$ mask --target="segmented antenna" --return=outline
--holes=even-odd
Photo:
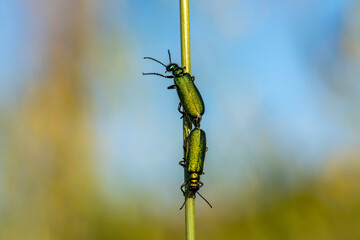
[[[204,199],[212,209],[212,205],[201,195],[198,191],[197,193],[202,199],[203,197],[203,201]]]
[[[167,76],[157,73],[141,73],[144,75],[156,75],[166,78],[174,78],[174,76]]]
[[[171,65],[171,57],[170,50],[168,48],[168,52],[170,63]]]
[[[149,59],[157,62],[161,64],[166,68],[167,66],[158,60],[155,59],[150,57],[144,57],[144,59]]]

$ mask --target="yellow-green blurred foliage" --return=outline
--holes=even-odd
[[[65,17],[55,15],[49,19],[53,28],[59,28],[58,35],[53,37],[48,46],[47,67],[40,80],[33,81],[10,114],[1,113],[1,130],[5,140],[2,164],[6,171],[2,171],[3,188],[1,197],[0,240],[36,240],[145,239],[184,239],[184,227],[182,222],[172,220],[174,211],[169,211],[167,215],[154,215],[147,209],[142,209],[141,204],[145,202],[146,196],[139,200],[135,199],[119,204],[104,197],[94,167],[94,135],[91,128],[92,110],[91,102],[88,92],[88,85],[81,71],[81,60],[85,55],[88,40],[92,34],[91,23],[95,13],[88,6],[87,1],[73,1],[68,7],[69,13],[65,22],[72,24],[61,24]],[[358,182],[360,178],[359,152],[353,150],[343,151],[328,161],[323,171],[289,188],[277,190],[276,173],[272,175],[273,168],[268,170],[272,187],[261,183],[255,192],[245,188],[224,206],[218,201],[215,207],[221,210],[200,211],[197,217],[198,239],[326,239],[360,239],[360,188]],[[46,1],[36,1],[37,5]]]

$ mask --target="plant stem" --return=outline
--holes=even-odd
[[[185,67],[185,71],[191,74],[190,46],[190,31],[189,8],[189,0],[180,0],[180,20],[181,42],[181,53],[182,67]],[[185,209],[185,232],[186,240],[195,240],[195,196],[191,196],[186,200]],[[183,120],[183,135],[184,145],[186,139],[189,135],[192,128],[192,124],[188,118],[188,117],[184,115]],[[189,177],[187,173],[186,169],[184,169],[184,180],[188,181]],[[185,195],[185,199],[188,195],[188,189],[186,186]],[[184,151],[184,157],[185,155],[186,153]]]
[[[189,0],[180,0],[180,21],[181,41],[181,54],[182,64],[183,68],[185,65],[186,69],[186,73],[187,72],[191,74],[191,70],[190,49],[190,30],[189,9]]]

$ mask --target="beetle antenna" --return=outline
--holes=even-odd
[[[180,209],[178,210],[182,210],[182,209],[184,206],[188,198],[189,198],[191,194],[190,190],[189,193],[185,199],[185,200]]]
[[[168,52],[170,63],[171,65],[171,57],[170,50],[168,48]]]
[[[212,205],[201,195],[198,191],[197,193],[202,199],[206,201],[211,208],[212,208]]]
[[[141,73],[144,75],[156,75],[166,78],[174,78],[174,76],[168,76],[157,73]]]
[[[167,66],[158,60],[155,59],[150,57],[144,57],[144,59],[149,59],[157,62],[161,64],[166,68]]]

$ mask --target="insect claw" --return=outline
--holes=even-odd
[[[186,166],[185,161],[181,161],[180,160],[179,165],[185,168]]]

